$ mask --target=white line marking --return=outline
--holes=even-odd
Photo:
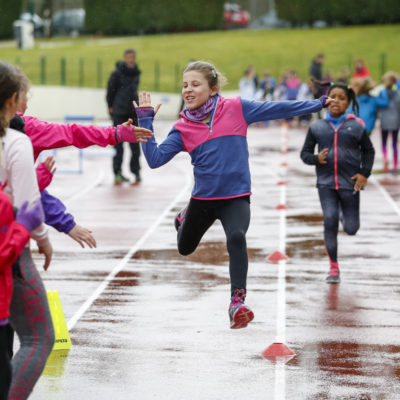
[[[279,261],[278,270],[277,295],[276,338],[276,342],[281,343],[285,343],[286,333],[286,260]],[[285,371],[285,364],[281,362],[276,362],[275,367],[274,398],[276,400],[285,400],[286,396]],[[286,225],[286,209],[280,210],[279,231],[279,250],[282,254],[286,254],[286,244],[287,240]],[[281,133],[282,140],[281,149],[282,151],[286,150],[288,145],[287,141],[288,135],[287,127],[281,126]],[[286,205],[286,185],[280,185],[280,204]],[[282,176],[285,181],[286,179],[287,168],[282,168]],[[281,160],[286,162],[286,156],[282,154]]]
[[[97,186],[102,182],[105,176],[105,172],[102,168],[99,172],[97,177],[93,183],[81,191],[72,196],[65,201],[64,202],[65,205],[69,206],[71,202],[72,202],[81,197],[85,195]]]
[[[400,216],[400,208],[396,202],[394,201],[392,197],[376,178],[376,177],[371,175],[370,180],[371,181],[376,185],[381,193],[392,207],[399,216]]]
[[[67,325],[69,331],[72,330],[78,321],[107,287],[110,281],[112,281],[117,274],[121,271],[132,257],[142,246],[165,218],[170,211],[180,200],[189,189],[191,182],[188,173],[186,176],[187,181],[185,186],[168,206],[164,210],[144,234],[128,252],[125,256],[114,268],[98,287],[70,319]]]

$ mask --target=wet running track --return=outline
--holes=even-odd
[[[78,223],[92,229],[98,243],[98,249],[82,249],[67,236],[52,231],[51,236],[55,252],[51,268],[42,274],[48,290],[58,290],[70,330],[73,347],[69,352],[55,351],[31,398],[35,400],[169,399],[180,400],[270,399],[305,400],[396,400],[400,399],[400,176],[375,174],[361,198],[361,230],[354,238],[340,233],[338,250],[343,283],[328,286],[324,281],[328,268],[323,241],[323,227],[313,168],[302,164],[298,154],[306,131],[293,129],[288,132],[277,127],[249,129],[249,146],[253,185],[252,220],[248,234],[249,266],[247,303],[254,309],[255,321],[244,330],[230,330],[228,317],[229,293],[228,259],[221,225],[217,222],[206,235],[197,251],[189,257],[181,257],[176,250],[176,234],[173,225],[174,216],[188,201],[192,182],[190,158],[182,154],[161,169],[150,170],[143,159],[143,182],[139,185],[112,186],[110,149],[93,148],[85,151],[83,175],[57,174],[49,191],[65,200]],[[297,355],[289,360],[262,358],[261,351],[274,342],[285,342]],[[58,170],[74,163],[78,156],[76,149],[58,152]],[[267,256],[276,251],[287,254],[289,260],[274,264],[266,261]],[[166,135],[171,122],[157,122],[159,140]],[[375,169],[381,169],[379,141],[374,137],[377,153]]]

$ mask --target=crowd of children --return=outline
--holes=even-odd
[[[285,72],[276,80],[268,70],[264,72],[263,78],[259,80],[254,66],[249,66],[239,82],[239,92],[241,97],[250,100],[297,100],[301,101],[315,99],[328,92],[328,88],[316,82],[328,83],[333,82],[342,84],[350,87],[354,90],[359,107],[359,117],[364,121],[367,134],[370,135],[376,126],[376,122],[378,119],[381,132],[381,143],[384,162],[383,167],[384,172],[398,172],[398,151],[397,144],[400,125],[400,79],[398,73],[389,71],[382,78],[382,85],[378,84],[371,79],[370,72],[361,58],[355,61],[353,73],[346,67],[342,68],[336,76],[329,70],[323,76],[321,66],[324,59],[323,55],[319,54],[312,63],[310,70],[310,76],[304,83],[298,78],[296,70],[289,70]],[[301,126],[308,126],[311,121],[311,115],[300,115],[297,120]],[[389,160],[389,156],[387,142],[391,137],[392,161]],[[351,104],[347,112],[351,114]]]

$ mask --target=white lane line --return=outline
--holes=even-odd
[[[383,196],[392,207],[399,216],[400,216],[400,208],[398,204],[396,203],[392,197],[388,192],[381,184],[375,176],[371,175],[370,180],[371,181],[376,185]]]
[[[80,191],[74,195],[68,198],[64,203],[67,206],[69,206],[71,202],[72,202],[85,195],[92,190],[102,182],[105,176],[105,172],[104,169],[100,169],[100,170],[96,178],[93,183],[84,189]]]
[[[276,319],[276,343],[285,343],[286,335],[286,260],[280,260],[278,266],[277,298]],[[274,398],[276,400],[285,400],[286,396],[286,373],[285,364],[281,362],[276,362],[275,367]],[[286,254],[286,244],[287,240],[286,223],[286,209],[280,210],[279,231],[279,250],[282,254]],[[287,150],[288,144],[288,132],[287,128],[284,124],[281,128],[281,150],[283,151]],[[286,205],[286,185],[280,185],[280,204]],[[286,179],[287,168],[282,168],[282,177],[284,181]],[[286,154],[282,154],[282,161],[286,161]]]
[[[117,274],[121,271],[132,257],[141,247],[162,222],[170,211],[181,199],[188,191],[191,183],[190,175],[186,174],[186,184],[184,187],[174,199],[164,210],[144,234],[128,252],[124,257],[114,268],[98,287],[70,319],[67,324],[68,330],[72,330],[78,321],[107,287],[110,281],[112,281]]]

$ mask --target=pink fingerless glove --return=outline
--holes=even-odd
[[[53,174],[48,170],[43,162],[37,166],[36,170],[37,180],[39,188],[39,191],[42,192],[51,182],[53,178]]]
[[[134,132],[134,125],[126,126],[122,125],[118,125],[115,129],[115,136],[117,143],[124,142],[136,143],[137,141]]]

